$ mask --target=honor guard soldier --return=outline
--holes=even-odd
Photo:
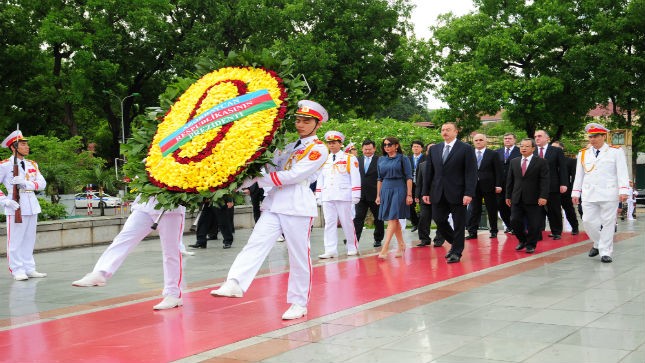
[[[608,131],[604,126],[596,123],[590,123],[585,127],[589,140],[589,145],[578,152],[576,174],[572,192],[572,199],[574,204],[578,204],[582,198],[582,208],[584,212],[582,218],[583,224],[589,237],[594,242],[588,257],[594,257],[600,254],[602,262],[608,263],[612,262],[614,226],[616,222],[616,206],[618,202],[624,202],[628,199],[629,179],[625,154],[619,146],[609,146],[606,142]]]
[[[325,222],[324,237],[325,252],[317,257],[324,259],[338,257],[338,242],[337,225],[339,220],[347,242],[347,256],[354,256],[358,254],[358,241],[356,237],[353,221],[353,205],[359,202],[361,194],[361,178],[356,157],[341,150],[345,138],[343,134],[337,131],[328,131],[324,137],[330,152],[317,181],[316,197],[318,204],[322,205]]]
[[[157,203],[156,198],[152,197],[146,202],[142,202],[138,195],[132,205],[132,212],[126,221],[121,231],[96,262],[93,271],[87,274],[81,279],[73,282],[72,286],[83,287],[104,286],[107,280],[113,276],[129,254],[153,229],[157,228],[152,226],[157,224],[162,250],[163,259],[164,287],[162,294],[164,298],[161,302],[153,306],[153,310],[164,310],[183,306],[182,291],[182,262],[180,246],[184,228],[185,216],[185,207],[180,206],[172,210],[156,209]]]
[[[13,156],[0,162],[0,179],[8,191],[7,197],[0,190],[0,204],[4,205],[4,212],[7,218],[7,255],[10,272],[16,281],[28,280],[28,278],[46,278],[47,274],[36,271],[35,261],[33,255],[36,237],[37,215],[42,211],[34,192],[44,190],[46,186],[46,182],[35,162],[25,158],[29,153],[28,139],[24,138],[20,130],[15,130],[0,144],[4,148],[11,148]],[[17,202],[13,190],[18,190],[19,202]],[[22,222],[16,222],[18,213],[22,216]]]
[[[328,113],[321,105],[313,101],[303,100],[298,103],[298,109],[295,115],[295,126],[300,138],[295,142],[288,144],[282,152],[276,152],[271,165],[267,165],[267,174],[245,181],[240,188],[245,188],[256,182],[260,188],[272,187],[262,203],[262,213],[246,245],[236,258],[228,273],[227,280],[219,289],[211,291],[213,296],[241,297],[248,288],[278,238],[284,234],[289,254],[290,273],[288,281],[287,302],[291,305],[281,318],[285,320],[297,319],[306,315],[311,286],[312,272],[310,250],[310,232],[314,218],[319,215],[315,196],[309,185],[317,180],[321,168],[327,159],[328,153],[327,147],[315,135],[323,122],[328,121]]]

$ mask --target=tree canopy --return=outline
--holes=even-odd
[[[412,37],[409,19],[411,6],[408,0],[228,0],[216,1],[194,0],[41,0],[0,0],[0,62],[4,65],[0,71],[0,126],[9,131],[19,122],[26,134],[44,134],[64,138],[81,135],[85,143],[110,138],[109,147],[99,144],[99,153],[105,157],[117,157],[123,122],[126,138],[130,136],[131,122],[147,107],[157,105],[159,96],[175,77],[190,74],[201,59],[223,59],[230,51],[270,52],[280,58],[293,60],[296,72],[304,75],[312,88],[310,97],[326,105],[335,117],[359,116],[368,117],[390,105],[412,90],[422,91],[427,84],[427,45]]]
[[[443,15],[441,24],[433,28],[431,43],[435,82],[439,96],[450,106],[450,110],[444,111],[444,116],[459,119],[466,130],[477,129],[480,114],[492,114],[505,108],[509,120],[532,136],[535,129],[545,128],[556,139],[567,133],[579,131],[588,111],[598,104],[607,104],[611,99],[619,107],[632,110],[643,106],[643,65],[642,48],[645,43],[642,36],[645,25],[642,0],[569,0],[565,1],[537,0],[528,2],[523,0],[476,0],[477,11],[461,17]]]

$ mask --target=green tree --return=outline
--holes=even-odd
[[[268,49],[280,60],[294,59],[296,72],[305,75],[313,89],[310,96],[324,103],[335,116],[373,114],[415,90],[422,91],[425,86],[428,66],[426,45],[410,36],[409,0],[319,0],[224,0],[215,2],[202,0],[83,0],[55,1],[12,0],[0,2],[1,49],[0,124],[6,130],[20,123],[26,134],[43,134],[66,138],[81,134],[85,143],[105,139],[107,129],[111,137],[110,148],[100,144],[100,155],[111,158],[118,156],[122,119],[126,138],[130,137],[132,121],[147,108],[158,105],[158,97],[176,77],[190,76],[199,60],[206,58],[222,60],[232,51],[247,51],[259,54]]]
[[[409,21],[411,8],[410,2],[406,0],[300,0],[285,9],[284,16],[290,20],[291,35],[286,40],[277,40],[272,47],[283,57],[293,59],[299,72],[305,75],[312,88],[311,97],[326,105],[333,116],[342,120],[354,117],[369,117],[389,106],[412,91],[423,91],[427,86],[429,66],[427,45],[411,36],[411,25]]]
[[[446,15],[442,17],[442,24],[434,28],[433,48],[436,81],[442,81],[437,93],[451,107],[442,116],[460,120],[465,130],[477,129],[479,122],[479,116],[483,113],[493,114],[501,108],[505,109],[511,122],[532,136],[536,129],[546,128],[554,139],[559,139],[564,133],[578,131],[584,121],[584,114],[595,105],[594,93],[581,86],[583,80],[579,75],[579,68],[592,66],[587,63],[580,64],[582,60],[577,50],[585,46],[584,37],[588,32],[586,20],[581,13],[581,8],[585,1],[562,1],[540,0],[529,2],[521,0],[477,0],[478,11],[461,17]]]

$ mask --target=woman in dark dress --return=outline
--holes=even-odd
[[[398,243],[398,249],[395,256],[400,258],[405,250],[405,242],[403,241],[402,228],[398,219],[408,219],[410,216],[409,206],[412,202],[412,173],[409,158],[403,156],[402,151],[397,138],[389,137],[384,139],[382,144],[383,156],[378,159],[377,195],[375,203],[379,205],[379,219],[387,222],[387,228],[382,249],[378,257],[382,259],[386,258],[389,250],[389,245],[393,235],[395,235]]]

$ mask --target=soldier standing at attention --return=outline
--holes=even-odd
[[[590,145],[580,150],[577,157],[577,166],[575,180],[573,185],[572,200],[574,204],[579,204],[581,199],[584,212],[582,219],[585,230],[593,242],[593,246],[589,253],[589,257],[594,257],[600,254],[602,263],[612,263],[614,225],[616,221],[616,206],[618,202],[624,202],[628,199],[629,181],[625,152],[619,146],[609,146],[606,142],[608,130],[602,125],[595,123],[590,123],[585,128],[589,139]]]
[[[25,158],[30,152],[28,141],[22,134],[20,130],[15,130],[0,144],[4,148],[10,148],[14,155],[0,163],[0,180],[4,185],[9,193],[6,197],[0,190],[0,204],[4,206],[4,212],[7,218],[7,257],[10,271],[15,281],[23,281],[32,278],[43,278],[48,274],[39,272],[36,269],[33,253],[36,237],[37,217],[41,210],[39,203],[33,191],[45,190],[46,181],[40,172],[36,163]],[[19,203],[14,200],[13,196],[14,185],[17,185],[19,196]],[[22,217],[22,223],[16,223],[15,215],[18,208]],[[18,174],[14,176],[14,163],[17,164]]]

